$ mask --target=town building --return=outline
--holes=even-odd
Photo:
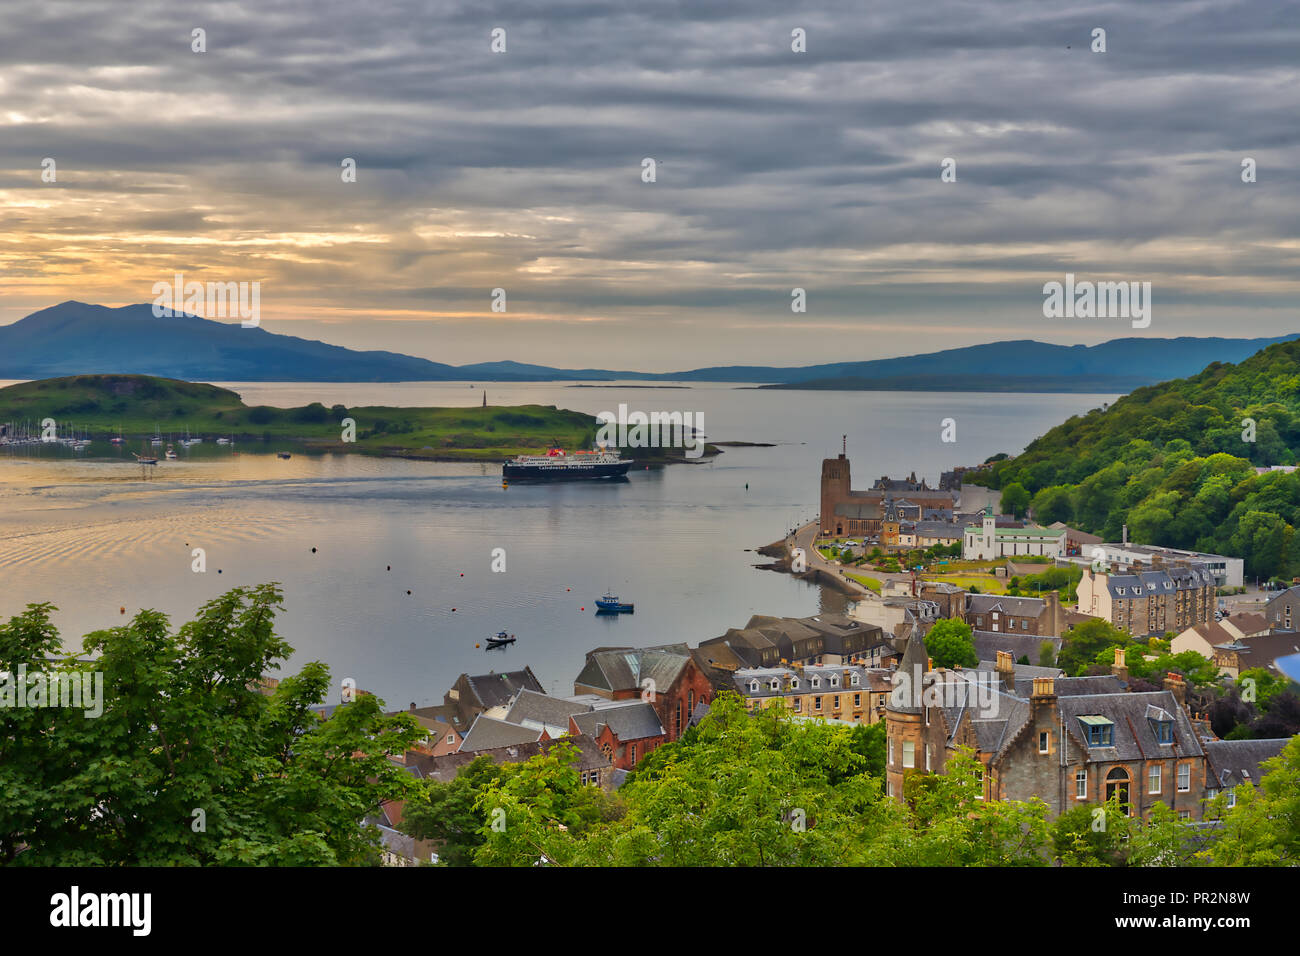
[[[1079,612],[1104,619],[1138,637],[1161,635],[1171,631],[1176,634],[1196,625],[1213,621],[1216,604],[1216,588],[1212,574],[1202,566],[1192,565],[1126,574],[1116,574],[1084,567],[1077,591]]]
[[[1048,591],[1043,598],[1014,597],[999,595],[971,594],[966,598],[965,622],[974,630],[1011,633],[1023,636],[1060,636],[1065,631],[1065,614],[1056,591]]]
[[[960,486],[953,475],[946,476],[949,487],[930,489],[924,481],[915,481],[915,475],[905,480],[879,479],[871,490],[861,491],[852,489],[850,462],[844,448],[837,458],[823,460],[820,489],[820,534],[826,536],[876,536],[882,532],[886,501],[906,500],[905,511],[914,521],[927,509],[953,509],[960,501]],[[896,520],[900,520],[895,504],[893,512]]]
[[[882,628],[854,617],[835,614],[822,614],[804,618],[788,618],[759,615],[752,616],[744,628],[732,628],[720,637],[701,642],[699,652],[713,656],[734,658],[744,667],[772,667],[783,663],[836,664],[858,660],[871,646],[881,641]],[[724,673],[719,689],[730,689],[730,682]]]
[[[444,696],[444,704],[449,719],[458,731],[467,731],[479,714],[487,713],[495,717],[503,717],[513,699],[523,688],[544,694],[543,688],[529,667],[517,671],[473,676],[462,673],[453,686]]]
[[[1274,631],[1268,634],[1244,639],[1237,639],[1230,643],[1216,645],[1213,649],[1212,660],[1219,669],[1220,674],[1235,679],[1244,671],[1261,668],[1270,671],[1275,677],[1282,674],[1276,662],[1280,658],[1300,653],[1300,633],[1293,631]]]
[[[889,671],[851,665],[741,669],[733,674],[733,689],[743,697],[750,711],[772,706],[781,706],[795,716],[820,717],[854,723],[875,723],[882,718],[891,687]]]
[[[1180,677],[1170,674],[1162,691],[1133,693],[1123,690],[1124,682],[1116,676],[1073,678],[1049,674],[1019,678],[1005,653],[995,662],[994,672],[930,670],[922,638],[910,642],[894,680],[896,689],[886,706],[886,785],[889,796],[903,800],[909,774],[941,773],[960,747],[970,748],[981,765],[982,799],[1044,800],[1052,817],[1076,806],[1099,804],[1115,796],[1130,814],[1145,816],[1158,800],[1186,819],[1200,820],[1207,773],[1205,750],[1184,706],[1186,689]]]
[[[1271,626],[1286,630],[1297,630],[1297,624],[1300,624],[1300,584],[1286,589],[1276,594],[1267,601],[1264,610],[1264,615]]]
[[[1206,741],[1203,745],[1206,751],[1209,771],[1206,788],[1206,799],[1212,799],[1224,790],[1228,792],[1226,801],[1228,808],[1236,805],[1234,789],[1242,785],[1257,786],[1266,772],[1263,765],[1268,761],[1279,756],[1291,738],[1273,738],[1269,739],[1226,740]]]
[[[1240,587],[1244,585],[1244,559],[1180,549],[1147,545],[1138,545],[1127,542],[1127,530],[1121,543],[1106,543],[1090,545],[1083,549],[1081,554],[1069,558],[1073,563],[1095,565],[1100,561],[1104,567],[1114,573],[1124,572],[1133,573],[1148,569],[1155,570],[1178,566],[1198,566],[1209,571],[1216,587]]]
[[[644,757],[669,740],[668,735],[655,708],[650,701],[634,700],[612,702],[593,698],[591,710],[570,716],[570,733],[591,737],[595,741],[600,751],[616,770],[629,771]]]
[[[1011,527],[999,527],[996,516],[989,509],[983,514],[980,526],[968,526],[963,529],[963,559],[968,560],[980,560],[985,561],[1021,555],[1030,556],[1061,557],[1065,554],[1066,530],[1028,526],[1015,528]]]
[[[697,665],[686,644],[672,644],[649,648],[601,648],[588,652],[585,665],[574,682],[574,696],[590,694],[610,700],[645,699],[655,711],[669,741],[678,740],[698,702],[712,700],[714,686]]]

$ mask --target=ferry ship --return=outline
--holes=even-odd
[[[616,478],[625,477],[632,463],[632,459],[622,459],[616,453],[601,449],[594,451],[577,451],[570,454],[559,448],[550,448],[545,455],[520,455],[503,465],[502,480],[537,481],[548,481]]]

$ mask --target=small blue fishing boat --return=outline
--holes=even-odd
[[[634,612],[634,605],[631,603],[625,603],[621,602],[618,596],[607,594],[595,601],[597,608],[604,611],[623,612]]]

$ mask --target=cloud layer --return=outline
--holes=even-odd
[[[274,2],[198,4],[55,2],[6,10],[0,61],[0,323],[70,297],[112,305],[149,300],[152,284],[179,271],[198,281],[262,281],[263,327],[354,346],[391,348],[454,363],[495,359],[659,370],[729,363],[796,364],[907,353],[1009,337],[1087,343],[1125,335],[1262,335],[1296,331],[1300,20],[1297,3],[1156,2],[1090,5],[944,0],[930,4],[724,2]],[[1151,281],[1155,308],[1151,328],[1136,334],[1121,320],[1044,320],[1041,286],[1069,271],[1086,278]],[[490,312],[490,291],[501,286],[509,298],[505,315]],[[808,313],[790,312],[790,289],[807,289]],[[57,183],[41,182],[42,158],[57,161]],[[357,182],[340,181],[343,158],[357,160]],[[1258,182],[1241,182],[1243,158],[1256,160]],[[956,160],[957,182],[940,182],[941,161]],[[191,52],[193,28],[206,30],[207,53]],[[1093,28],[1106,30],[1106,53],[1091,52]],[[506,53],[491,52],[492,29],[505,29]],[[791,51],[793,29],[806,31],[807,53]],[[655,159],[657,182],[642,182],[643,158]]]

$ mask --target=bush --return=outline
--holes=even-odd
[[[273,421],[277,414],[276,409],[263,405],[259,405],[250,409],[248,417],[249,421],[254,424],[267,424]]]

